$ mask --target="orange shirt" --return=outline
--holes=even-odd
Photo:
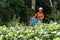
[[[42,13],[38,12],[37,12],[34,17],[35,18],[45,19],[44,18],[44,13],[40,12]]]

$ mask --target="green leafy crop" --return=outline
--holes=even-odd
[[[44,23],[36,23],[38,24],[33,27],[29,26],[24,26],[20,25],[16,27],[8,27],[4,25],[0,27],[0,40],[60,40],[60,25],[55,22],[53,23],[48,24]]]

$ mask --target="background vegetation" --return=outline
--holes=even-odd
[[[50,1],[45,0],[47,1],[39,0],[41,1],[37,0],[36,3],[36,10],[35,11],[31,9],[31,1],[25,0],[0,0],[0,25],[6,24],[10,21],[12,21],[14,16],[17,18],[20,17],[20,21],[18,22],[23,22],[29,24],[27,22],[29,21],[30,17],[31,17],[38,11],[38,7],[42,6],[44,11],[43,11],[45,15],[45,17],[44,22],[49,23],[51,19],[52,20],[55,21],[60,22],[59,20],[60,20],[60,18],[58,17],[60,17],[59,13],[60,15],[59,9],[60,11],[59,7],[60,9],[59,4],[60,6],[60,1],[58,0],[57,3],[58,3],[57,8],[57,10],[58,8],[57,13],[51,13],[51,8],[49,2]]]

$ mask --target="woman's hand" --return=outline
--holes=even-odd
[[[39,18],[42,20],[44,18]]]

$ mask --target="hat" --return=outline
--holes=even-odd
[[[39,10],[43,10],[43,8],[41,7],[39,7]]]

